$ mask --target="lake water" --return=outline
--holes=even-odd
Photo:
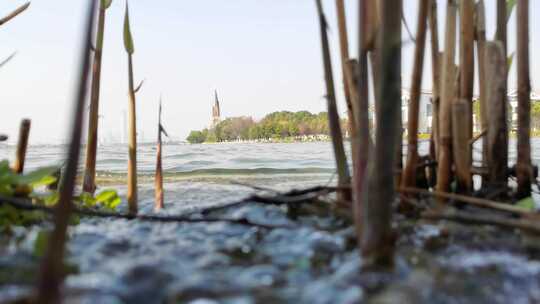
[[[540,262],[529,258],[516,242],[512,232],[488,230],[484,231],[450,230],[455,239],[449,246],[439,248],[436,255],[419,250],[441,234],[441,226],[425,223],[405,223],[408,232],[400,234],[397,271],[390,276],[374,277],[361,276],[358,270],[361,262],[354,245],[355,234],[352,226],[325,214],[314,216],[300,216],[293,221],[287,208],[249,203],[214,215],[229,218],[246,218],[253,222],[270,225],[299,224],[295,229],[278,228],[270,230],[227,223],[161,223],[95,218],[83,218],[79,225],[70,227],[70,240],[68,246],[68,261],[78,266],[79,274],[69,275],[66,281],[68,303],[316,303],[357,303],[367,299],[367,293],[379,282],[391,283],[401,288],[410,288],[419,296],[412,302],[429,303],[435,298],[441,303],[460,303],[452,300],[456,296],[471,302],[496,303],[526,303],[540,299]],[[159,212],[164,215],[186,214],[206,207],[239,200],[254,192],[251,188],[234,184],[238,182],[281,190],[333,183],[335,167],[330,142],[312,143],[264,144],[217,144],[201,145],[167,144],[163,146],[163,166],[165,173],[165,210]],[[17,279],[20,272],[35,274],[38,260],[32,256],[34,238],[43,227],[36,226],[17,232],[0,247],[0,303],[30,291],[34,277]],[[125,192],[127,146],[119,144],[100,146],[98,153],[98,183],[101,188],[117,188],[122,196]],[[154,145],[141,145],[138,150],[140,212],[153,213],[153,178],[156,152]],[[26,166],[27,170],[62,163],[65,146],[30,146]],[[469,235],[490,235],[495,232],[496,238],[484,237],[489,246],[477,246],[477,241],[469,239]],[[14,146],[0,146],[0,158],[13,158]],[[540,162],[539,149],[534,149],[534,163]],[[420,151],[427,151],[427,142],[421,142]],[[534,140],[534,147],[540,147],[540,141]],[[515,157],[515,150],[511,150],[511,158]]]

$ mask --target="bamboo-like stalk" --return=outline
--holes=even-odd
[[[470,191],[472,186],[472,179],[470,171],[470,167],[472,163],[472,151],[467,144],[473,135],[472,101],[474,84],[474,0],[462,0],[460,3],[460,45],[459,59],[460,65],[459,98],[454,101],[457,103],[463,103],[463,105],[453,105],[452,110],[460,113],[459,124],[452,127],[454,132],[453,137],[453,151],[455,162],[456,175],[459,191],[466,193]],[[451,115],[457,115],[456,112]]]
[[[136,151],[137,147],[136,128],[136,99],[135,95],[136,91],[134,87],[133,68],[132,56],[134,52],[134,47],[133,40],[130,28],[129,13],[128,3],[126,0],[126,5],[124,25],[124,44],[128,57],[128,95],[129,101],[128,105],[129,109],[128,136],[129,155],[128,164],[128,183],[127,198],[130,213],[135,214],[138,212],[137,199],[138,201],[137,178],[137,155]]]
[[[368,35],[369,39],[366,40],[366,46],[369,50],[368,57],[371,64],[371,75],[372,79],[379,79],[380,68],[379,65],[379,50],[381,42],[380,33],[380,4],[378,0],[362,0],[367,2],[367,17],[366,15],[367,23],[366,34]],[[374,83],[373,93],[375,100],[375,113],[377,110],[378,104],[376,101],[380,99],[379,92],[375,87],[376,86]],[[376,125],[376,119],[374,119],[373,127]]]
[[[441,61],[440,59],[442,56],[439,51],[438,21],[437,14],[437,0],[430,0],[429,24],[431,37],[431,52],[432,84],[432,126],[430,142],[430,157],[434,160],[438,159],[439,143],[439,117],[440,95],[440,77]],[[430,184],[435,186],[436,180],[436,167],[429,168],[430,178]]]
[[[403,123],[403,118],[401,113],[402,105],[401,91],[402,85],[402,77],[400,72],[398,79],[398,83],[400,90],[400,97],[397,101],[397,106],[399,110],[399,114],[397,117],[398,131],[399,135],[395,138],[396,142],[394,148],[395,157],[394,168],[394,182],[397,186],[401,184],[401,179],[403,168],[403,136],[404,132]],[[393,0],[394,3],[392,9],[399,10],[400,14],[400,25],[397,29],[397,33],[395,34],[399,36],[400,45],[403,40],[402,37],[402,26],[403,6],[403,0]],[[395,60],[401,63],[401,51],[396,55],[400,58],[396,58]]]
[[[506,70],[507,62],[505,57],[503,44],[499,41],[487,42],[485,47],[487,86],[488,90],[487,94],[488,120],[488,128],[487,133],[488,149],[489,177],[489,186],[498,189],[506,187],[507,183],[508,149],[508,136],[506,114],[507,110],[505,89],[506,85]]]
[[[84,116],[84,104],[86,96],[86,84],[89,77],[91,44],[90,43],[94,26],[94,16],[97,6],[95,1],[89,1],[84,30],[80,59],[80,70],[76,93],[73,100],[74,106],[74,111],[72,117],[72,125],[70,131],[70,141],[69,148],[67,152],[67,160],[65,174],[62,180],[62,186],[60,192],[59,201],[54,214],[54,229],[48,240],[47,247],[43,258],[41,264],[37,285],[36,303],[49,304],[61,303],[60,286],[63,280],[65,267],[63,263],[68,223],[72,212],[73,206],[72,200],[76,177],[81,144],[80,140],[81,136]]]
[[[469,102],[467,100],[456,98],[454,103],[452,105],[452,124],[452,145],[455,168],[455,174],[457,182],[457,192],[467,193],[471,191],[472,183],[472,178],[470,168],[471,163],[469,154],[471,150],[469,145],[470,135],[467,123],[463,121],[468,119],[469,114],[470,116],[469,107]]]
[[[496,28],[495,39],[501,42],[503,47],[504,57],[505,59],[507,56],[507,5],[506,0],[497,0],[497,9]]]
[[[20,126],[19,137],[17,145],[15,163],[14,161],[13,171],[17,173],[23,173],[26,154],[28,143],[29,134],[31,125],[31,121],[28,119],[23,119]]]
[[[350,86],[352,74],[347,72],[347,62],[349,59],[349,45],[346,22],[346,17],[344,0],[336,0],[336,5],[338,25],[339,33],[342,74],[345,99],[347,107],[349,136],[351,140],[351,146],[353,166],[355,165],[358,152],[357,151],[357,147],[358,135],[357,137],[358,128],[356,124],[356,120],[354,116],[352,95]]]
[[[392,210],[391,205],[394,199],[394,166],[388,164],[395,164],[395,147],[399,133],[398,117],[401,111],[399,107],[401,96],[400,80],[401,76],[401,41],[400,37],[401,19],[401,10],[395,8],[395,0],[381,0],[381,15],[380,78],[375,80],[380,97],[376,102],[378,102],[376,136],[373,158],[369,164],[368,187],[366,188],[367,198],[364,202],[362,249],[365,265],[384,266],[393,265],[393,249],[394,245],[391,227]]]
[[[451,106],[454,92],[453,88],[455,79],[454,71],[455,72],[454,62],[455,52],[456,22],[457,6],[454,0],[448,0],[447,7],[445,43],[445,49],[443,56],[441,82],[441,97],[439,111],[439,139],[440,149],[438,157],[437,180],[437,185],[436,187],[438,191],[448,192],[450,186],[452,162],[451,155],[451,144],[452,140],[451,135]]]
[[[466,122],[466,126],[469,139],[472,138],[473,128],[472,103],[474,84],[474,17],[475,5],[474,0],[461,0],[460,9],[460,58],[459,64],[460,66],[460,100],[465,100],[466,104],[466,119],[461,123]]]
[[[485,10],[484,1],[480,0],[476,5],[476,16],[475,20],[477,51],[478,62],[479,88],[480,116],[480,121],[481,129],[487,133],[488,125],[487,112],[488,114],[487,101],[487,85],[485,61],[486,28],[485,19]],[[482,163],[484,167],[488,167],[487,157],[488,149],[487,140],[482,140]],[[483,182],[487,180],[484,175],[482,178]]]
[[[327,101],[329,126],[334,152],[338,175],[338,186],[344,186],[350,184],[350,176],[345,153],[343,143],[343,139],[341,131],[335,96],[335,92],[332,69],[331,59],[327,34],[327,23],[323,12],[322,5],[320,0],[316,0],[317,9],[319,20],[321,37],[322,53],[326,87],[327,93],[326,97]],[[346,190],[340,192],[341,199],[350,200],[350,192]]]
[[[404,171],[403,169],[402,186],[407,187],[414,186],[416,183],[416,171],[419,156],[418,153],[418,129],[419,107],[420,95],[421,91],[426,34],[428,11],[430,0],[421,0],[419,5],[416,40],[416,45],[414,57],[414,62],[412,78],[411,97],[408,109],[408,132],[407,161]]]
[[[531,192],[531,185],[533,173],[532,167],[531,156],[530,129],[530,93],[531,89],[529,72],[529,0],[519,0],[517,4],[517,43],[518,97],[518,110],[517,155],[516,172],[518,188],[517,189],[517,197],[522,198],[530,196]]]
[[[361,244],[363,220],[364,198],[366,197],[363,189],[365,185],[368,160],[371,147],[370,140],[371,140],[369,128],[369,87],[368,62],[369,40],[372,39],[370,27],[369,8],[369,1],[359,1],[358,46],[359,59],[357,64],[358,76],[355,83],[350,86],[356,88],[357,95],[353,104],[354,114],[358,131],[358,145],[356,163],[354,167],[353,180],[353,196],[354,202],[353,209],[357,233],[358,243]],[[353,71],[352,64],[350,70]]]
[[[163,184],[162,161],[162,134],[168,135],[162,125],[161,117],[162,109],[161,97],[160,99],[158,115],[158,126],[157,149],[157,155],[155,177],[155,202],[154,209],[157,211],[164,208],[164,197]]]
[[[0,26],[1,26],[8,22],[26,10],[30,6],[30,2],[27,2],[19,7],[9,14],[4,17],[0,19]]]
[[[104,39],[105,23],[106,10],[110,7],[112,0],[100,0],[100,5],[98,17],[96,44],[94,51],[94,58],[92,74],[92,79],[90,101],[90,110],[88,124],[88,134],[86,150],[86,160],[83,187],[83,191],[93,194],[96,188],[95,182],[96,166],[96,160],[98,136],[99,112],[99,104],[102,60],[103,44]]]

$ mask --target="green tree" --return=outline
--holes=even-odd
[[[206,136],[204,133],[204,131],[191,131],[189,135],[186,139],[189,143],[193,144],[197,144],[202,143],[206,141]]]

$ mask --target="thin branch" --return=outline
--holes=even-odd
[[[104,218],[110,218],[156,222],[185,222],[190,223],[213,222],[226,222],[234,224],[239,224],[249,226],[254,226],[267,229],[284,228],[295,228],[295,225],[268,225],[254,222],[245,218],[240,218],[236,219],[232,218],[190,218],[185,216],[169,216],[147,215],[135,215],[127,213],[110,212],[88,209],[74,208],[73,212],[80,215]],[[18,209],[31,211],[36,210],[53,214],[56,209],[47,206],[31,204],[30,200],[3,196],[0,196],[0,204],[5,203]]]
[[[0,68],[2,67],[12,59],[14,58],[17,53],[16,51],[14,52],[9,56],[7,58],[0,62]]]
[[[5,18],[0,19],[0,26],[6,23],[17,16],[23,12],[30,6],[30,2],[27,2],[15,10],[11,13],[4,17]]]
[[[534,217],[538,218],[539,215],[525,210],[521,208],[506,204],[486,199],[479,198],[456,194],[438,191],[430,191],[422,189],[414,188],[401,188],[398,192],[425,195],[447,199],[452,199],[459,202],[475,206],[477,207],[489,209],[506,212],[520,216],[534,218]]]
[[[478,134],[474,136],[474,137],[469,140],[469,145],[471,146],[478,140],[483,137],[487,134],[487,130],[485,129],[483,130]]]
[[[425,219],[442,220],[448,220],[467,224],[488,225],[492,225],[523,230],[535,234],[540,234],[540,225],[528,220],[518,219],[511,219],[489,216],[471,215],[463,212],[455,211],[446,211],[442,212],[432,211],[429,211],[422,213],[421,217]]]
[[[409,36],[410,40],[414,43],[416,43],[416,39],[413,35],[412,32],[409,27],[408,23],[406,19],[403,10],[401,16],[401,17],[406,30]]]
[[[276,190],[271,188],[258,186],[246,183],[235,181],[234,180],[229,182],[230,184],[235,185],[242,186],[250,188],[254,190],[261,191],[266,191],[276,193],[280,193],[280,192]]]
[[[143,79],[136,88],[135,87],[134,93],[138,93],[144,83],[145,79]]]

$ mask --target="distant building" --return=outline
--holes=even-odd
[[[210,129],[216,128],[214,127],[218,125],[221,120],[221,116],[220,105],[218,97],[217,90],[215,90],[215,101],[213,106],[212,107],[212,116],[210,125]]]
[[[509,119],[510,117],[511,127],[510,125],[511,130],[516,130],[517,128],[517,122],[518,118],[517,116],[518,98],[518,94],[517,90],[513,90],[508,93],[508,99],[510,106],[509,111],[510,109],[510,113],[508,113]],[[540,93],[534,92],[536,91],[531,90],[530,97],[530,101],[531,103],[540,102]],[[535,129],[534,127],[533,125],[533,129]]]
[[[431,91],[421,91],[419,100],[418,133],[431,133],[433,112],[432,95]],[[403,124],[406,133],[406,127],[408,123],[408,115],[410,99],[411,98],[409,89],[402,88],[401,96],[402,100],[402,118]]]

